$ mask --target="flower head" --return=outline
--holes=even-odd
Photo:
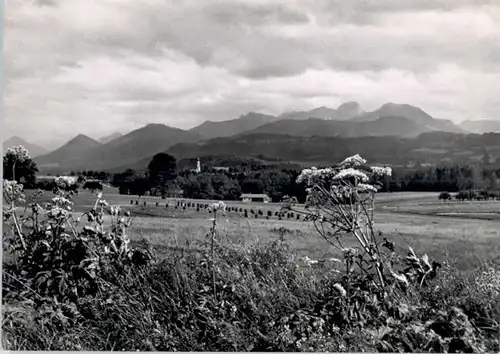
[[[367,163],[368,162],[364,159],[358,154],[357,153],[356,155],[349,157],[343,160],[339,165],[340,167],[345,168],[352,168],[361,166]]]
[[[341,180],[353,178],[356,178],[363,182],[367,182],[369,180],[368,176],[363,172],[352,168],[348,168],[340,171],[332,178],[335,180]]]
[[[17,161],[22,162],[23,162],[31,158],[29,154],[28,150],[21,145],[12,148],[8,148],[6,152],[6,155],[10,155],[14,157]]]
[[[225,213],[227,205],[222,201],[218,201],[220,202],[213,203],[209,206],[208,210],[212,212],[220,211],[223,213]]]
[[[4,180],[3,183],[3,190],[4,200],[9,203],[24,203],[25,201],[24,188],[22,184],[17,183],[17,181]]]
[[[76,179],[74,177],[64,176],[59,176],[54,179],[54,181],[57,187],[62,189],[66,189],[70,187],[76,183]]]

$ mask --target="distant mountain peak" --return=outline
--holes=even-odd
[[[68,142],[67,144],[75,144],[75,143],[79,144],[92,145],[96,146],[101,144],[100,142],[84,134],[82,134],[80,133],[69,141]]]
[[[364,112],[361,106],[358,102],[350,101],[351,102],[346,102],[341,104],[337,109],[337,113],[340,119],[342,119],[346,120],[354,118],[364,113]]]
[[[150,123],[146,124],[143,128],[153,128],[162,127],[166,127],[166,125],[165,124],[157,123]]]
[[[32,157],[34,157],[42,155],[47,153],[47,150],[45,148],[38,145],[27,142],[26,140],[18,136],[12,136],[12,137],[4,141],[3,142],[3,148],[4,152],[7,148],[12,148],[12,147],[21,145],[27,149]]]
[[[274,116],[269,115],[261,113],[250,111],[250,112],[240,115],[241,116],[237,119],[247,119],[257,117],[273,117],[274,119]]]

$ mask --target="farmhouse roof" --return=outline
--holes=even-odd
[[[242,194],[241,197],[244,198],[250,198],[255,197],[253,198],[264,197],[268,197],[268,195],[266,194],[254,194],[249,193],[245,194]]]

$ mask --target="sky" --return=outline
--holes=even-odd
[[[346,101],[358,101],[365,110],[374,110],[387,102],[414,104],[435,117],[450,119],[457,123],[467,119],[500,119],[500,1],[458,0],[185,0],[6,0],[4,6],[4,70],[5,85],[4,108],[7,136],[15,135],[47,147],[59,145],[80,133],[97,138],[116,132],[125,133],[149,123],[161,123],[187,130],[206,120],[218,121],[235,118],[250,111],[272,114],[293,110],[306,110],[321,106],[336,107]]]

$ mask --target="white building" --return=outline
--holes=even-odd
[[[242,194],[241,196],[241,200],[244,202],[256,202],[269,203],[270,201],[270,197],[266,194]]]

